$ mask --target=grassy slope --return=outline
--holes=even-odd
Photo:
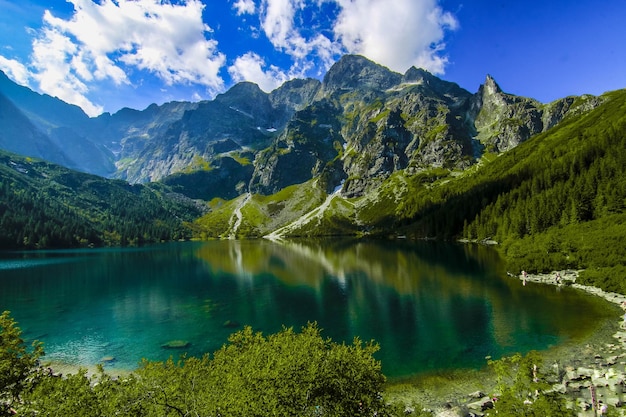
[[[289,186],[270,196],[266,196],[255,194],[241,208],[243,219],[239,228],[236,232],[237,237],[261,237],[282,226],[296,220],[323,202],[325,196],[323,191],[316,184],[314,180],[306,183]],[[236,199],[228,201],[215,200],[211,205],[211,211],[195,222],[196,235],[203,238],[214,238],[223,237],[228,234],[233,223],[232,216],[235,210],[242,202],[245,197],[241,196]]]

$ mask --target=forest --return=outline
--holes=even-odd
[[[167,186],[158,183],[146,185],[132,185],[120,180],[109,180],[93,175],[76,172],[47,162],[0,152],[0,249],[31,249],[137,245],[189,238],[191,234],[185,223],[191,222],[202,213],[203,207],[191,200],[171,192]]]

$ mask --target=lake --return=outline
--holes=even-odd
[[[277,332],[284,326],[299,328],[315,320],[327,338],[351,343],[354,337],[378,342],[382,348],[375,356],[382,361],[384,374],[394,378],[434,371],[485,366],[485,356],[499,357],[513,353],[545,348],[586,336],[603,320],[614,315],[604,301],[572,289],[522,283],[506,275],[496,252],[487,247],[436,242],[329,240],[276,243],[268,240],[183,242],[148,247],[0,253],[0,310],[10,310],[27,340],[42,340],[47,360],[89,366],[111,357],[115,360],[106,365],[117,369],[134,369],[142,358],[161,361],[184,352],[197,356],[220,348],[231,334],[247,325],[266,334]],[[189,342],[188,348],[180,350],[165,349],[161,346],[173,340]]]

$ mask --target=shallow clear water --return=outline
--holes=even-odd
[[[234,241],[188,242],[133,249],[118,249],[0,253],[0,310],[10,310],[27,340],[43,340],[47,360],[90,366],[109,356],[116,359],[109,367],[134,369],[142,358],[161,360],[186,352],[194,356],[220,348],[231,334],[246,324],[266,334],[278,331],[284,326],[299,328],[315,320],[323,330],[323,336],[350,343],[354,337],[376,341],[382,346],[376,357],[382,360],[384,374],[393,377],[445,369],[482,367],[486,357],[545,348],[588,333],[609,314],[605,302],[569,288],[535,285],[522,286],[520,281],[505,276],[496,253],[488,248],[428,242],[373,242],[336,240],[278,243],[259,241]],[[186,350],[167,350],[161,346],[171,340],[184,340],[191,344]]]

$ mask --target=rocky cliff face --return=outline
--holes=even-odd
[[[346,55],[332,66],[324,77],[321,88],[318,94],[318,98],[322,98],[331,96],[337,93],[342,94],[355,90],[364,91],[370,90],[381,91],[391,88],[400,83],[401,79],[401,75],[391,71],[387,68],[373,62],[364,57],[355,55]]]
[[[268,193],[294,183],[303,182],[325,172],[321,177],[328,189],[332,190],[344,181],[343,194],[350,196],[362,195],[396,171],[406,169],[418,170],[431,166],[464,167],[469,164],[473,150],[465,113],[470,94],[453,83],[443,81],[422,70],[411,68],[404,76],[359,56],[346,56],[334,65],[326,75],[311,107],[312,111],[296,113],[297,123],[289,123],[273,147],[264,151],[257,160],[252,191]],[[295,175],[280,177],[280,161],[290,167],[287,171]],[[319,126],[317,131],[303,131],[303,123]],[[293,137],[307,138],[294,141]]]
[[[176,102],[150,106],[142,111],[127,109],[90,120],[80,109],[13,84],[1,73],[0,89],[7,101],[0,124],[2,145],[6,149],[45,158],[90,172],[137,182],[167,180],[194,198],[232,198],[247,192],[272,194],[288,186],[316,179],[328,194],[339,187],[345,197],[363,196],[399,170],[411,174],[434,168],[466,169],[486,152],[505,152],[534,135],[553,127],[570,114],[587,111],[598,105],[600,99],[595,97],[570,97],[547,104],[505,93],[490,75],[475,95],[419,68],[411,68],[404,74],[396,73],[361,56],[347,55],[334,64],[322,80],[307,79],[290,81],[270,93],[263,92],[256,84],[243,82],[213,100],[196,103]],[[11,109],[19,116],[6,116]],[[21,145],[11,149],[9,143]]]
[[[281,86],[269,94],[269,99],[273,107],[277,112],[287,119],[281,121],[276,125],[283,126],[287,123],[289,118],[297,111],[302,110],[311,104],[321,85],[320,80],[310,79],[294,79],[285,83]]]
[[[469,116],[473,120],[476,131],[476,138],[491,152],[504,152],[513,148],[534,135],[545,131],[556,125],[567,115],[590,110],[599,104],[598,99],[594,100],[589,97],[578,102],[575,97],[567,97],[548,104],[542,104],[533,99],[511,95],[503,92],[494,79],[488,75],[485,82],[471,100]]]
[[[321,83],[315,80],[295,80],[285,84],[270,94],[263,92],[256,84],[245,82],[237,84],[227,92],[218,96],[213,100],[198,103],[195,107],[186,109],[162,129],[153,131],[151,135],[144,135],[150,140],[137,149],[129,149],[126,164],[118,163],[118,175],[132,182],[155,181],[174,174],[182,175],[205,171],[220,170],[221,174],[239,178],[236,182],[238,192],[248,191],[240,186],[241,180],[247,184],[252,176],[247,164],[233,166],[229,163],[224,164],[222,158],[226,156],[236,156],[249,151],[259,151],[271,143],[271,139],[281,131],[296,111],[307,106]],[[239,169],[247,174],[242,176],[240,172],[228,172]]]
[[[326,100],[322,100],[310,105],[303,110],[296,112],[287,125],[271,146],[259,153],[255,161],[255,169],[250,184],[250,191],[265,194],[272,194],[287,186],[304,182],[323,173],[329,163],[338,157],[343,147],[344,140],[340,133],[340,113],[334,105]],[[335,184],[328,184],[331,189]]]

